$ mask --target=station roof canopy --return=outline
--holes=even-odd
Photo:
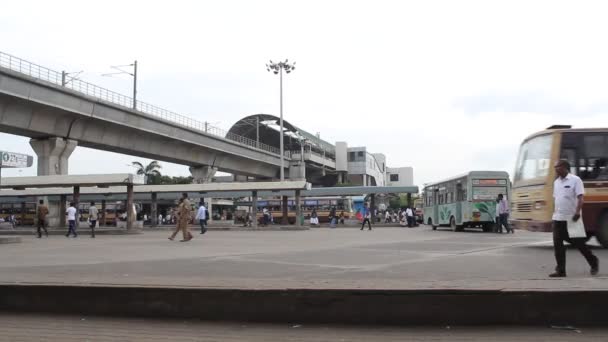
[[[229,133],[243,136],[255,141],[259,136],[259,142],[279,148],[280,144],[279,124],[280,118],[276,116],[268,114],[255,114],[243,118],[238,121],[230,128]],[[335,155],[335,146],[331,143],[322,139],[318,136],[308,132],[292,124],[286,120],[283,120],[285,148],[289,150],[300,150],[300,145],[304,140],[307,145],[312,147],[317,151],[323,151],[330,155]]]
[[[284,181],[282,182],[242,182],[220,183],[192,184],[162,185],[135,185],[133,191],[136,194],[148,194],[152,193],[167,194],[180,194],[187,191],[190,195],[197,194],[211,197],[207,194],[241,193],[245,196],[251,196],[252,191],[275,193],[283,191],[290,191],[310,189],[310,184],[305,181]],[[31,184],[20,181],[16,181],[16,179],[34,179],[40,177],[14,177],[1,180],[12,186],[4,186],[2,187],[18,188],[18,190],[4,190],[0,191],[0,196],[22,197],[31,196],[46,196],[69,195],[73,194],[73,188],[70,186],[79,185],[86,185],[80,188],[80,195],[98,195],[103,196],[117,194],[126,194],[126,183],[118,183],[123,186],[89,186],[97,183],[92,182],[84,183],[64,183],[49,187],[49,182],[44,182],[40,181],[35,184]],[[81,177],[79,176],[68,176],[71,177]]]
[[[123,185],[137,184],[139,177],[127,173],[123,174],[106,174],[84,175],[56,175],[44,176],[22,177],[6,177],[1,179],[0,188],[18,189],[68,187],[79,186],[83,187],[90,186],[105,187]]]
[[[302,192],[302,196],[316,197],[325,196],[351,196],[375,194],[402,193],[418,193],[419,190],[417,186],[355,186],[353,187],[337,187],[315,188]]]

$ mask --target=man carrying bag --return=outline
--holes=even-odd
[[[566,277],[566,249],[564,245],[564,241],[568,241],[577,248],[585,258],[591,267],[590,271],[591,275],[596,275],[599,271],[599,259],[593,254],[585,243],[585,239],[586,235],[581,216],[581,212],[584,201],[584,186],[582,180],[577,176],[569,173],[570,165],[568,161],[564,160],[560,160],[555,165],[555,169],[558,176],[554,183],[554,191],[553,195],[555,204],[555,208],[553,216],[553,241],[555,256],[557,264],[555,272],[549,275],[551,277]]]

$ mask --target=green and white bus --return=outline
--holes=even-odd
[[[450,178],[443,181],[425,185],[423,196],[424,200],[424,217],[425,223],[432,226],[434,231],[438,226],[447,226],[456,231],[461,231],[465,228],[481,228],[485,231],[491,231],[495,223],[496,209],[496,199],[499,193],[504,195],[506,200],[510,199],[511,185],[508,173],[499,171],[471,171],[466,174]]]

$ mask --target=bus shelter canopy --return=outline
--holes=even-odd
[[[282,182],[257,182],[225,183],[188,184],[166,185],[137,185],[133,187],[134,194],[149,194],[153,193],[178,195],[185,192],[194,197],[203,195],[211,198],[210,194],[235,193],[241,193],[245,196],[251,196],[253,191],[273,193],[278,193],[285,191],[305,190],[311,188],[310,184],[305,181],[284,181]],[[27,189],[13,190],[4,190],[0,191],[0,197],[7,197],[48,196],[69,195],[73,193],[73,189],[65,187],[47,188],[38,186],[41,182],[36,185],[24,185],[21,181],[18,186]],[[117,186],[101,187],[82,187],[79,194],[86,195],[93,195],[106,196],[118,194],[126,194],[127,191],[126,186]],[[73,186],[82,185],[83,183],[76,184],[61,184],[64,186]],[[37,177],[18,177],[21,178],[39,178]],[[95,184],[90,182],[83,184]],[[126,185],[130,185],[127,183],[120,183]]]
[[[95,175],[55,175],[45,176],[23,177],[10,177],[2,178],[2,182],[0,188],[5,188],[23,190],[33,188],[37,189],[80,186],[84,187],[88,186],[105,187],[121,185],[131,185],[139,183],[139,177],[129,174],[97,174]],[[66,190],[66,193],[71,193],[73,190]]]

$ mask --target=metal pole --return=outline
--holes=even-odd
[[[296,190],[295,192],[295,196],[296,216],[296,220],[295,225],[298,227],[300,227],[302,218],[301,219],[302,214],[301,209],[301,192],[300,190]]]
[[[66,84],[66,72],[64,71],[62,71],[62,78],[61,82],[62,86],[65,86]]]
[[[280,120],[280,154],[281,152],[280,161],[280,180],[284,182],[284,151],[283,132],[284,128],[283,127],[283,103],[282,80],[283,68],[284,67],[280,66]]]
[[[257,191],[252,191],[252,195],[251,212],[252,224],[252,228],[256,228],[258,227],[257,210],[257,202],[258,196]]]
[[[127,213],[127,230],[131,230],[133,228],[133,224],[136,218],[134,217],[133,208],[133,184],[128,184],[127,187],[127,203],[126,207]]]
[[[159,224],[158,219],[158,209],[157,194],[158,193],[155,192],[151,193],[151,227],[155,227]]]
[[[107,215],[106,210],[107,212],[107,203],[105,199],[103,199],[102,201],[101,199],[102,214],[101,218],[100,227],[106,225]]]
[[[60,195],[60,212],[59,216],[60,224],[61,227],[65,227],[66,225],[66,206],[67,196],[65,195]]]
[[[20,225],[23,226],[26,218],[26,203],[24,202],[21,203],[20,221]]]
[[[80,210],[79,206],[80,202],[80,186],[78,185],[73,187],[73,198],[74,206],[76,209],[76,215],[75,219],[76,219],[75,225],[76,230],[78,228],[80,220]]]
[[[135,60],[134,63],[134,72],[133,76],[134,76],[133,95],[133,109],[137,109],[137,60]]]
[[[256,119],[256,147],[259,148],[259,116],[257,116]]]

